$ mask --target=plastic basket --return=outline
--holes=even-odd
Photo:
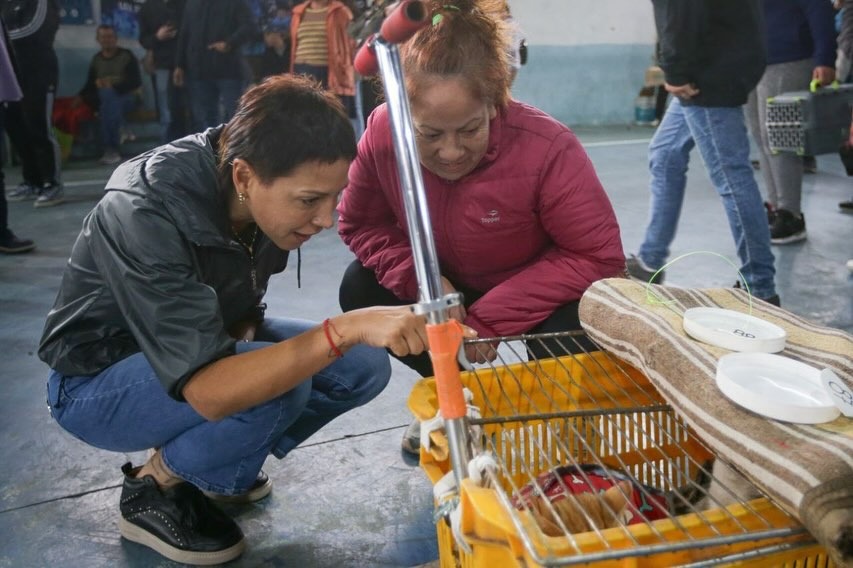
[[[796,520],[765,498],[704,511],[696,511],[653,522],[560,537],[545,536],[526,512],[513,509],[509,499],[528,479],[569,458],[580,463],[596,462],[629,474],[641,484],[661,490],[672,490],[674,485],[690,483],[714,456],[693,436],[639,371],[605,353],[597,352],[488,368],[462,374],[462,382],[474,395],[473,403],[482,412],[480,445],[496,455],[502,467],[494,476],[495,488],[482,488],[465,479],[459,494],[461,510],[461,531],[472,552],[459,549],[446,520],[437,521],[441,568],[487,568],[521,566],[559,566],[583,563],[598,566],[675,566],[729,557],[728,565],[759,566],[833,566]],[[420,420],[430,419],[438,412],[434,379],[424,379],[415,385],[409,399],[409,407]],[[421,449],[421,467],[434,484],[452,468],[448,460]]]

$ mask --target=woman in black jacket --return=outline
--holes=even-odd
[[[119,452],[156,449],[149,461],[137,469],[126,463],[121,502],[120,534],[178,562],[207,564],[235,559],[244,549],[243,535],[236,523],[215,507],[209,499],[252,501],[268,495],[271,485],[260,468],[269,454],[281,458],[338,415],[367,402],[382,391],[391,374],[385,347],[399,356],[426,350],[424,320],[404,306],[358,310],[326,319],[322,324],[265,317],[263,299],[270,276],[285,269],[288,253],[333,224],[333,213],[356,149],[353,129],[338,99],[302,79],[287,75],[270,79],[245,93],[236,116],[224,126],[165,145],[120,165],[108,182],[105,195],[86,218],[64,274],[58,297],[47,320],[38,355],[49,365],[48,396],[52,416],[69,432],[93,446]]]

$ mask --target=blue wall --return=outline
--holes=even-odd
[[[528,62],[520,71],[513,88],[513,97],[536,106],[568,125],[629,124],[634,120],[634,102],[643,83],[645,70],[652,64],[654,45],[629,44],[623,45],[529,46]]]

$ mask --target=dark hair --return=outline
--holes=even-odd
[[[476,97],[502,108],[509,102],[511,78],[509,60],[511,37],[508,25],[503,18],[503,2],[495,0],[432,0],[429,4],[434,23],[420,30],[408,41],[400,46],[401,59],[406,75],[407,90],[411,99],[417,99],[419,80],[424,76],[432,75],[445,76],[457,76],[465,79]]]
[[[352,161],[356,155],[356,143],[353,127],[341,102],[335,95],[325,90],[317,83],[304,77],[286,74],[273,76],[244,92],[234,116],[224,127],[219,140],[219,180],[226,187],[232,187],[231,172],[233,161],[239,158],[249,163],[262,182],[269,185],[275,178],[287,175],[303,163],[317,161],[330,164],[342,159]]]
[[[101,30],[108,30],[117,33],[115,28],[113,25],[105,24],[101,24],[97,26],[96,31],[96,37]]]

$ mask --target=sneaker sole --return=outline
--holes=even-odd
[[[35,208],[40,208],[56,206],[65,202],[64,197],[59,199],[55,199],[48,201],[37,201],[33,204]]]
[[[262,500],[271,494],[272,490],[272,481],[269,477],[264,484],[253,488],[247,492],[236,495],[226,495],[207,492],[203,491],[204,495],[211,500],[218,503],[231,504],[250,504]]]
[[[35,243],[31,244],[33,245],[29,245],[22,247],[17,247],[13,248],[0,246],[0,253],[11,254],[17,254],[22,253],[29,252],[35,249],[36,247]]]
[[[775,244],[780,245],[785,244],[789,244],[806,240],[807,236],[806,232],[797,233],[786,237],[775,238],[771,238],[771,244]]]
[[[207,552],[188,551],[176,548],[162,541],[152,534],[120,517],[119,522],[120,533],[123,538],[150,548],[154,550],[166,558],[175,562],[193,565],[215,565],[231,561],[241,555],[245,549],[245,539],[240,540],[237,544],[221,551]]]

